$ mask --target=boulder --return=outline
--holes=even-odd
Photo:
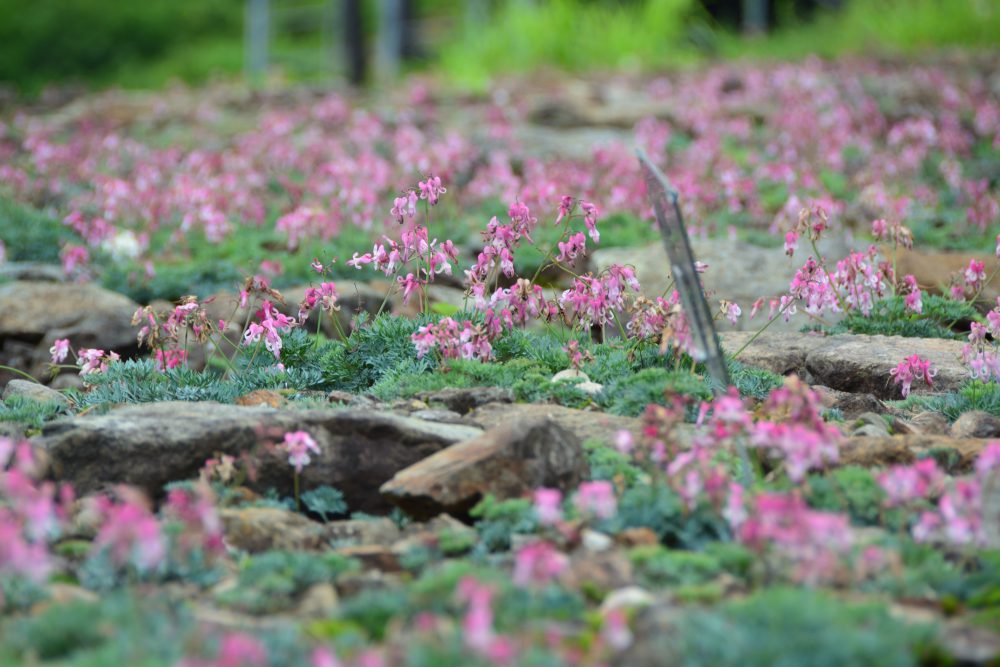
[[[378,494],[378,487],[400,470],[452,444],[477,436],[482,430],[468,426],[427,422],[390,414],[351,409],[281,410],[268,407],[241,407],[210,402],[192,403],[179,401],[127,406],[102,415],[66,418],[46,424],[36,443],[50,453],[57,478],[71,482],[81,495],[111,484],[124,483],[138,486],[151,495],[160,496],[165,483],[195,477],[206,460],[219,454],[251,454],[257,461],[256,489],[274,488],[283,495],[292,496],[293,473],[286,454],[276,446],[286,432],[304,430],[310,433],[322,451],[301,471],[301,491],[327,484],[341,490],[351,510],[374,513],[390,509]]]
[[[1000,438],[1000,418],[984,411],[974,410],[963,414],[950,426],[948,434],[956,438]]]
[[[508,422],[548,418],[576,436],[582,443],[591,440],[610,445],[615,441],[616,434],[621,430],[628,430],[635,436],[639,435],[641,427],[641,420],[637,418],[613,415],[605,413],[575,409],[557,405],[514,403],[516,404],[490,403],[477,408],[467,415],[465,422],[488,430]]]
[[[463,516],[486,495],[491,494],[501,499],[517,498],[541,486],[572,490],[586,478],[589,468],[580,440],[572,433],[549,418],[511,420],[477,437],[447,448],[399,472],[381,487],[382,496],[417,518],[428,518],[443,512]]]
[[[218,511],[222,522],[225,542],[232,547],[252,553],[258,553],[276,549],[285,550],[317,550],[326,546],[327,538],[323,525],[312,521],[300,514],[285,509],[265,507],[223,508]]]
[[[856,465],[864,467],[881,467],[903,464],[912,464],[919,458],[931,455],[951,474],[963,474],[971,471],[980,453],[991,441],[983,439],[958,439],[946,436],[922,435],[895,435],[878,437],[864,436],[856,436],[847,438],[840,448],[839,464],[844,465]]]
[[[13,379],[7,383],[2,395],[3,400],[6,400],[13,396],[22,396],[41,403],[45,402],[54,403],[64,407],[69,407],[69,400],[60,392],[38,383],[19,379]]]
[[[915,381],[910,391],[917,393],[954,391],[970,378],[969,371],[961,362],[962,342],[938,339],[853,334],[823,335],[766,331],[744,349],[737,358],[741,362],[780,374],[794,373],[810,384],[820,384],[838,390],[855,393],[868,393],[879,399],[896,399],[901,397],[901,390],[889,372],[908,356],[916,354],[922,358],[931,360],[937,373],[930,388],[921,380]],[[753,334],[746,332],[726,332],[719,335],[724,352],[734,354],[740,350]]]

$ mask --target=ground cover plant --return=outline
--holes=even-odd
[[[164,93],[153,107],[124,120],[85,109],[76,115],[11,117],[0,128],[0,225],[14,289],[27,290],[39,282],[21,278],[25,262],[56,263],[63,279],[126,293],[139,353],[71,332],[42,338],[21,322],[0,340],[17,376],[64,384],[61,395],[8,396],[1,404],[0,516],[0,663],[202,665],[511,665],[644,664],[650,655],[682,665],[799,663],[935,665],[968,658],[954,637],[986,633],[985,653],[1000,606],[996,528],[1000,440],[978,436],[867,461],[850,417],[802,378],[775,374],[743,359],[749,344],[790,320],[808,328],[803,341],[844,334],[890,334],[915,347],[877,372],[899,401],[880,408],[895,427],[916,429],[918,411],[937,414],[949,430],[975,412],[977,434],[1000,415],[1000,305],[990,291],[1000,267],[996,165],[1000,160],[1000,104],[983,71],[943,61],[906,68],[870,61],[716,67],[638,83],[670,115],[638,119],[633,135],[674,181],[694,238],[766,238],[772,254],[787,256],[788,288],[744,303],[712,298],[719,322],[744,326],[750,342],[729,349],[730,388],[706,377],[676,290],[646,291],[647,278],[628,262],[596,262],[601,247],[657,244],[631,146],[615,143],[597,148],[590,159],[539,156],[516,139],[530,112],[516,103],[472,102],[464,112],[481,121],[482,141],[458,133],[432,88],[413,86],[394,110],[369,108],[345,96],[289,93],[248,109],[225,91],[210,93],[193,113],[183,92]],[[447,390],[498,396],[505,421],[519,424],[531,402],[591,425],[578,480],[536,484],[507,498],[484,492],[447,518],[384,510],[378,516],[355,511],[357,490],[314,483],[313,470],[329,469],[334,436],[308,421],[334,401],[361,420],[389,413],[394,421],[364,422],[368,438],[397,424],[441,435],[472,424]],[[70,485],[49,438],[132,404],[217,401],[303,423],[295,428],[234,430],[209,460],[183,461],[184,474],[143,492],[119,479]],[[900,270],[912,246],[963,250],[961,268],[935,283]],[[966,382],[951,393],[935,393],[944,372],[915,350],[929,339],[952,350]],[[167,421],[149,455],[173,466],[164,442],[184,425]],[[854,235],[843,257],[820,251],[828,236]],[[224,449],[238,430],[258,443],[235,454]],[[30,346],[41,349],[42,364],[13,363]]]

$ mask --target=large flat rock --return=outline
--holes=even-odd
[[[909,338],[894,336],[843,334],[827,336],[786,332],[765,331],[739,354],[738,360],[780,374],[795,373],[811,384],[818,384],[842,391],[870,393],[882,399],[901,398],[900,389],[888,372],[912,353],[932,361],[937,373],[930,388],[921,380],[913,383],[913,393],[945,392],[955,390],[970,378],[969,370],[961,363],[962,342],[939,339]],[[720,336],[723,349],[729,354],[734,354],[754,335],[750,332],[723,332]]]
[[[284,495],[292,494],[293,472],[285,453],[274,446],[289,431],[306,430],[322,450],[301,473],[302,490],[326,484],[341,490],[351,511],[377,512],[390,509],[378,494],[378,487],[400,470],[452,444],[475,437],[483,431],[475,427],[428,422],[401,416],[356,409],[282,410],[266,407],[245,407],[211,403],[166,402],[122,407],[105,415],[68,418],[47,424],[35,442],[49,452],[57,478],[73,483],[79,495],[113,484],[125,483],[137,486],[154,496],[160,496],[165,483],[195,477],[207,459],[221,453],[237,456],[244,452],[254,454],[259,463],[257,477],[251,485],[259,489],[275,488]]]
[[[539,487],[550,487],[570,491],[586,479],[589,468],[580,439],[548,417],[539,418],[511,420],[473,439],[449,447],[397,473],[381,490],[384,496],[409,513],[420,518],[428,518],[443,512],[459,515],[465,514],[480,500],[490,493],[500,499],[521,497]]]

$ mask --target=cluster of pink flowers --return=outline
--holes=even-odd
[[[505,664],[513,658],[514,647],[509,640],[497,634],[494,628],[492,604],[495,593],[493,587],[482,583],[471,577],[467,577],[458,582],[457,593],[460,599],[468,605],[462,622],[463,638],[467,648],[485,658],[494,664]]]
[[[40,584],[48,577],[55,565],[48,545],[61,535],[67,507],[74,501],[72,490],[69,486],[56,487],[52,482],[37,482],[37,461],[33,450],[27,442],[18,443],[8,438],[0,437],[0,577],[23,577]],[[4,605],[3,595],[0,591],[0,610]]]
[[[339,306],[337,305],[338,295],[335,283],[327,281],[322,283],[317,287],[310,286],[306,288],[303,299],[300,304],[298,314],[299,323],[305,323],[309,316],[309,313],[318,307],[323,311],[330,314],[340,310]]]
[[[587,361],[593,361],[593,356],[589,351],[580,349],[579,342],[575,339],[571,339],[562,349],[569,356],[570,369],[579,370],[582,364]]]
[[[911,465],[901,465],[893,466],[876,476],[877,482],[887,495],[884,503],[886,507],[903,507],[939,495],[944,487],[944,474],[932,458],[928,458]]]
[[[547,584],[564,572],[570,563],[568,557],[547,541],[540,540],[529,543],[521,547],[516,553],[513,574],[513,580],[516,585],[524,587]]]
[[[513,261],[516,248],[520,246],[521,240],[526,239],[530,243],[534,243],[530,235],[537,224],[537,219],[532,215],[527,205],[518,201],[511,205],[508,211],[509,224],[502,224],[495,216],[490,220],[483,234],[484,247],[478,255],[476,264],[465,272],[467,284],[472,294],[477,286],[488,282],[498,270],[508,277],[513,277],[515,272]]]
[[[936,508],[922,513],[918,521],[912,528],[914,539],[921,542],[941,542],[959,548],[984,545],[986,538],[983,497],[986,491],[1000,482],[1000,442],[992,442],[986,446],[977,459],[974,476],[970,479],[958,479],[951,485],[946,485],[938,499]]]
[[[998,297],[996,307],[986,314],[987,325],[972,321],[970,333],[968,337],[969,342],[963,346],[962,356],[965,364],[969,367],[972,377],[987,382],[993,378],[1000,382],[1000,325],[1000,297]],[[988,332],[994,340],[992,345],[988,344],[986,338]]]
[[[608,519],[613,517],[617,511],[617,501],[612,484],[607,481],[599,480],[590,482],[585,482],[580,485],[574,498],[574,505],[581,516],[599,519]]]
[[[844,567],[844,561],[849,555],[854,542],[847,515],[810,510],[800,496],[793,494],[761,493],[754,498],[752,511],[742,523],[737,533],[740,541],[753,550],[776,559],[776,568],[786,572],[793,581],[812,585],[836,579]]]
[[[299,323],[296,320],[279,312],[270,301],[265,300],[257,315],[261,322],[251,322],[244,333],[243,338],[244,345],[249,346],[257,343],[263,338],[265,347],[273,354],[276,360],[280,360],[280,355],[283,344],[280,334],[288,332]]]
[[[585,329],[595,325],[602,326],[612,322],[616,312],[625,310],[627,306],[626,299],[632,295],[637,295],[641,289],[633,268],[626,266],[614,264],[599,276],[581,276],[575,279],[571,288],[563,292],[559,300],[560,305],[573,323]]]
[[[103,349],[83,348],[78,351],[77,358],[77,364],[80,368],[79,375],[84,376],[96,372],[107,372],[109,364],[120,360],[120,356],[113,351],[106,353]]]
[[[308,432],[304,431],[286,432],[281,445],[288,454],[288,460],[290,465],[294,467],[296,474],[300,474],[303,468],[311,462],[310,453],[320,455],[321,451],[316,442]]]
[[[932,378],[936,375],[936,371],[932,366],[932,361],[925,359],[921,359],[919,355],[915,354],[907,357],[894,368],[890,370],[890,374],[894,379],[895,384],[901,385],[901,393],[904,398],[908,396],[911,390],[912,383],[917,380],[923,380],[929,387],[933,385]]]
[[[234,632],[230,632],[221,637],[217,654],[214,659],[205,659],[186,657],[178,663],[178,667],[267,667],[270,663],[267,650],[259,640],[251,635]]]
[[[492,348],[489,337],[481,327],[473,324],[469,319],[460,324],[449,316],[436,323],[423,326],[411,336],[419,359],[433,350],[437,351],[443,359],[474,359],[485,361],[492,357]]]

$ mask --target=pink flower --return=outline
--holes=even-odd
[[[441,177],[433,176],[424,181],[418,182],[418,187],[420,191],[420,199],[426,199],[430,205],[436,205],[440,195],[448,192],[442,185]]]
[[[551,525],[559,522],[562,518],[562,511],[561,507],[562,497],[562,493],[557,489],[543,488],[535,489],[534,496],[535,511],[539,521],[543,525]]]
[[[885,505],[891,507],[906,505],[913,502],[924,499],[931,495],[940,493],[944,480],[944,475],[938,468],[934,460],[929,458],[910,466],[893,466],[876,477],[877,482],[887,494]]]
[[[289,464],[293,466],[297,474],[301,472],[304,466],[308,465],[311,461],[309,453],[321,454],[321,450],[313,439],[310,434],[304,431],[296,431],[285,434],[282,445],[289,454]]]
[[[725,316],[733,325],[737,324],[738,319],[741,315],[742,311],[738,304],[734,302],[723,302],[725,309]]]
[[[910,392],[911,386],[914,381],[918,379],[923,379],[928,386],[932,386],[932,378],[936,375],[936,371],[931,367],[933,363],[929,360],[921,359],[918,355],[914,354],[907,357],[894,368],[890,370],[890,375],[895,378],[895,383],[902,385],[901,392],[904,399]]]
[[[574,500],[577,509],[583,516],[592,516],[599,519],[608,519],[614,516],[617,510],[617,502],[612,485],[609,481],[600,480],[589,482],[585,482],[580,485]]]
[[[786,255],[790,257],[793,256],[798,247],[798,243],[799,235],[794,231],[790,231],[786,233],[784,246]]]
[[[526,587],[537,584],[546,584],[563,572],[568,566],[569,562],[567,556],[559,551],[549,543],[544,541],[537,541],[524,546],[516,553],[513,580],[516,586]]]
[[[136,498],[127,497],[123,503],[113,503],[105,497],[99,501],[104,517],[104,521],[93,543],[95,549],[108,549],[113,562],[121,567],[131,562],[142,572],[157,568],[167,556],[167,542],[161,531],[159,523],[149,510]]]
[[[984,282],[986,278],[985,266],[984,261],[972,259],[963,274],[966,287],[975,291]]]
[[[746,507],[744,498],[745,494],[744,488],[739,484],[733,482],[729,484],[729,492],[727,496],[726,506],[723,510],[722,514],[734,531],[737,531],[740,527],[749,517]]]
[[[69,343],[68,339],[57,339],[49,350],[51,357],[52,364],[58,364],[63,362],[67,358],[69,351]]]
[[[595,243],[599,243],[600,237],[599,233],[596,227],[597,220],[599,213],[597,208],[593,203],[582,201],[580,203],[581,209],[584,214],[584,222],[591,240]]]

